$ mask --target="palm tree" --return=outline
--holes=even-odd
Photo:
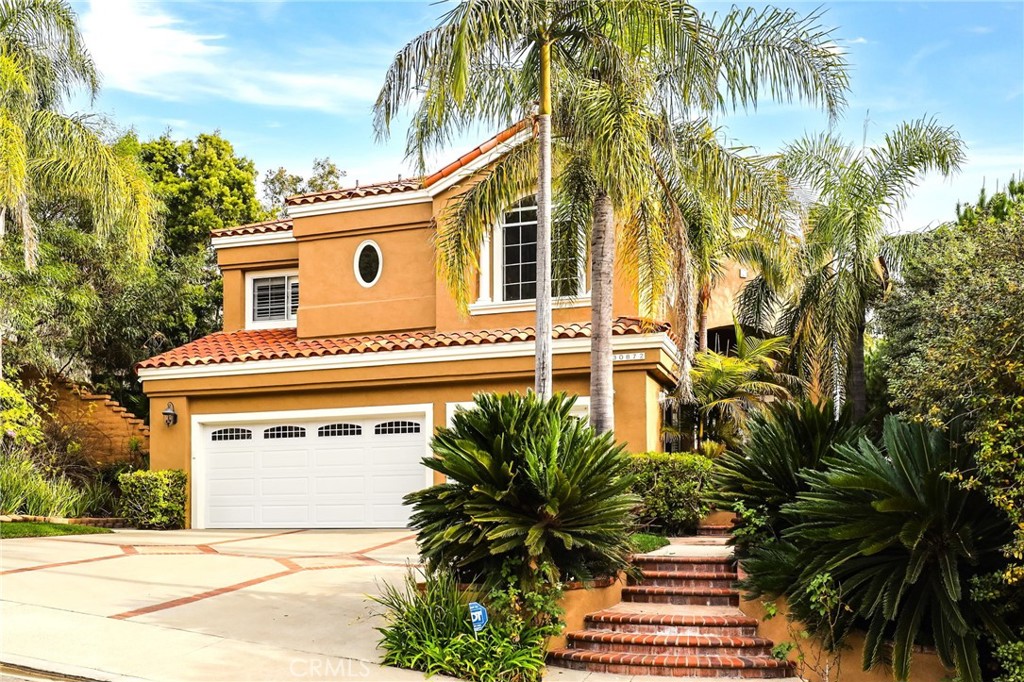
[[[387,135],[397,114],[414,99],[420,99],[409,128],[407,152],[423,171],[427,153],[478,124],[507,124],[534,114],[538,145],[528,153],[534,163],[537,200],[536,364],[535,389],[543,398],[551,395],[551,334],[552,91],[555,71],[585,71],[613,72],[624,51],[637,52],[646,48],[634,26],[650,27],[643,35],[672,35],[675,5],[657,0],[635,0],[627,4],[585,0],[562,4],[550,0],[465,0],[441,17],[437,26],[415,38],[395,56],[375,105],[375,127],[379,138]],[[441,249],[455,248],[460,251],[442,255],[437,264],[459,300],[466,283],[465,275],[476,267],[480,245],[490,223],[464,223],[465,233],[447,240],[442,236]],[[493,195],[505,201],[498,208],[477,205],[487,218],[494,218],[520,198],[528,183],[521,174]],[[456,212],[465,220],[478,217],[469,207]]]
[[[99,121],[88,115],[62,113],[64,99],[83,86],[93,97],[98,89],[98,75],[77,27],[75,13],[64,0],[6,0],[0,3],[0,240],[5,236],[8,214],[21,232],[25,267],[31,270],[37,266],[38,228],[31,212],[35,198],[59,196],[82,200],[91,208],[93,222],[99,235],[106,238],[115,232],[124,239],[131,255],[146,256],[154,238],[153,201],[143,172],[133,152],[105,142]],[[0,345],[5,330],[0,326]]]
[[[945,177],[957,171],[965,156],[965,145],[953,128],[941,126],[932,118],[903,123],[887,134],[879,147],[858,149],[829,134],[805,138],[786,147],[779,168],[816,196],[805,212],[802,232],[778,250],[768,276],[760,275],[745,288],[740,301],[741,319],[760,327],[774,320],[777,333],[792,337],[793,360],[801,373],[831,395],[847,394],[855,419],[863,418],[867,410],[864,365],[864,336],[869,309],[883,296],[911,236],[890,234],[886,224],[898,221],[904,205],[922,174],[936,170]]]
[[[152,200],[143,174],[134,157],[104,142],[101,126],[95,117],[77,114],[65,115],[60,109],[65,98],[82,86],[93,96],[98,90],[98,76],[76,24],[76,15],[64,0],[8,0],[0,4],[0,138],[0,235],[4,234],[8,213],[21,231],[26,268],[35,268],[38,244],[37,228],[31,213],[32,198],[44,194],[74,196],[88,201],[97,230],[104,237],[118,227],[135,254],[145,254],[153,240]]]

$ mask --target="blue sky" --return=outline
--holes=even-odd
[[[282,165],[304,175],[315,157],[329,156],[363,184],[411,173],[403,163],[403,130],[387,144],[374,143],[370,107],[394,52],[433,22],[447,6],[418,2],[194,2],[159,0],[80,0],[75,3],[89,45],[104,77],[103,90],[92,108],[109,116],[118,126],[135,128],[145,139],[169,129],[176,138],[218,129],[262,171]],[[852,67],[848,110],[836,128],[850,140],[876,142],[898,122],[929,115],[957,129],[969,146],[968,162],[953,180],[925,179],[905,212],[900,228],[913,229],[951,218],[957,199],[973,199],[984,181],[989,188],[1024,169],[1024,2],[901,2],[881,0],[827,3],[824,22],[835,27],[834,39],[847,50]],[[757,111],[720,120],[729,141],[770,153],[798,136],[827,129],[827,117],[804,106],[764,103]],[[706,11],[727,11],[729,3],[700,2]],[[780,3],[808,13],[822,3]]]

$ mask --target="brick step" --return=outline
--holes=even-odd
[[[734,637],[756,637],[758,623],[757,619],[748,617],[738,611],[735,615],[704,614],[697,611],[686,613],[645,612],[638,606],[636,611],[613,608],[589,614],[585,617],[585,626],[591,629],[627,633],[661,634],[666,635],[716,635]]]
[[[767,656],[771,655],[772,641],[756,637],[737,637],[717,635],[671,635],[616,632],[608,630],[585,630],[567,633],[567,640],[570,648],[597,651],[650,654],[656,655],[661,654],[679,656],[711,655],[726,656]]]
[[[731,556],[684,556],[662,555],[637,555],[632,558],[632,563],[644,572],[653,571],[685,571],[735,573],[735,559]]]
[[[730,525],[708,525],[706,526],[699,526],[697,529],[697,536],[730,536],[734,527]]]
[[[738,578],[737,573],[725,573],[713,571],[681,571],[643,570],[640,582],[630,577],[629,584],[678,587],[708,587],[731,588]]]
[[[771,657],[693,656],[651,655],[626,653],[614,653],[573,649],[557,649],[548,653],[548,660],[556,665],[572,669],[624,675],[654,675],[678,677],[702,677],[706,678],[725,677],[745,679],[776,679],[792,677],[794,670],[792,664]]]
[[[640,585],[622,587],[622,600],[628,602],[655,603],[685,605],[723,606],[739,606],[739,591],[731,588],[697,587],[669,587]]]

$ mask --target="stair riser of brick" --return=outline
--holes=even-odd
[[[697,536],[705,537],[709,536],[720,537],[725,537],[730,535],[732,531],[732,526],[702,526],[697,529]]]
[[[678,593],[686,588],[663,588],[667,590],[674,590],[678,592],[658,592],[654,591],[634,592],[628,587],[623,589],[622,598],[625,602],[652,604],[668,604],[690,606],[739,606],[739,595],[732,590],[728,590],[729,594],[692,594]]]
[[[558,666],[576,670],[620,675],[673,677],[684,678],[782,679],[792,677],[793,671],[788,668],[767,669],[751,668],[699,668],[634,665],[585,661],[559,661]]]
[[[769,646],[751,646],[739,647],[699,645],[693,646],[661,646],[642,644],[633,644],[614,642],[596,642],[580,640],[570,636],[568,641],[572,648],[581,650],[632,653],[647,655],[691,656],[734,656],[741,657],[768,656],[772,654]]]
[[[676,587],[683,588],[708,588],[727,589],[732,588],[737,579],[736,574],[705,574],[721,576],[715,578],[693,577],[680,573],[681,574],[651,576],[646,573],[638,583],[631,580],[631,584],[650,586]]]

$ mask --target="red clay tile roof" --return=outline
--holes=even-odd
[[[499,343],[529,341],[535,339],[532,326],[519,329],[470,331],[460,332],[420,332],[346,338],[320,339],[298,339],[295,329],[248,330],[216,333],[138,363],[135,369],[143,369],[221,364],[261,360],[342,355],[428,348],[470,346]],[[620,317],[613,324],[613,334],[619,336],[668,331],[669,327],[664,323],[642,321],[636,318]],[[590,323],[554,326],[554,339],[586,338],[590,336]]]
[[[343,199],[347,199],[398,193],[417,190],[422,188],[422,184],[419,178],[393,181],[353,187],[294,196],[286,198],[286,205],[291,206],[303,205]]]
[[[290,206],[305,205],[322,202],[411,191],[426,188],[451,175],[461,168],[505,142],[530,125],[530,120],[524,119],[496,135],[437,172],[425,178],[401,180],[294,196],[286,198],[286,205]]]
[[[268,233],[286,231],[290,231],[293,227],[293,223],[291,219],[285,219],[281,220],[273,220],[227,228],[212,231],[210,235],[214,238]]]

